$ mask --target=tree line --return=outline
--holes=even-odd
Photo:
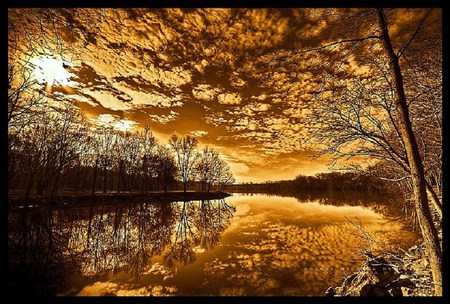
[[[317,190],[335,191],[337,192],[368,191],[376,193],[388,193],[393,191],[391,183],[380,179],[372,175],[357,171],[350,172],[338,172],[320,173],[313,176],[299,175],[294,180],[269,181],[262,183],[247,183],[230,186],[229,189],[234,191],[253,192],[280,194],[294,194],[298,192],[305,192]]]
[[[234,178],[229,166],[213,148],[206,147],[199,152],[197,138],[188,135],[184,137],[173,135],[167,144],[158,144],[148,125],[141,131],[132,132],[115,130],[113,125],[97,126],[85,119],[77,107],[68,101],[54,106],[48,106],[45,111],[35,112],[25,118],[19,116],[23,125],[17,129],[17,120],[12,118],[8,134],[8,189],[22,192],[26,200],[32,195],[48,195],[53,196],[64,190],[79,192],[90,191],[93,195],[98,191],[105,193],[110,192],[139,191],[143,193],[154,190],[161,190],[166,192],[170,189],[178,189],[181,183],[184,192],[193,187],[201,191],[223,190],[225,186],[234,182]]]

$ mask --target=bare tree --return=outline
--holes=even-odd
[[[84,50],[83,46],[87,38],[98,32],[99,28],[99,22],[104,19],[103,9],[95,13],[88,9],[23,8],[9,8],[8,13],[8,132],[11,146],[14,142],[13,139],[29,124],[33,122],[36,115],[46,110],[48,101],[45,97],[46,93],[42,88],[42,83],[35,77],[33,60],[42,56],[57,57],[62,60],[70,62],[76,57],[80,56]]]
[[[97,150],[99,157],[99,163],[103,171],[103,192],[106,193],[107,191],[107,182],[108,172],[112,164],[111,164],[113,157],[113,151],[115,143],[115,137],[113,131],[112,133],[112,128],[108,127],[102,127],[97,134],[97,138],[98,142]]]
[[[219,163],[219,156],[218,152],[213,150],[208,147],[205,147],[200,154],[196,164],[195,168],[197,175],[198,180],[201,185],[201,191],[209,192],[211,188],[211,185],[215,182],[216,178],[215,174],[217,171]]]
[[[174,181],[176,176],[178,173],[178,169],[175,163],[174,158],[170,150],[163,146],[158,146],[155,154],[151,156],[149,161],[150,165],[149,168],[154,171],[155,176],[164,192],[167,193],[170,186]]]
[[[195,212],[192,202],[183,202],[181,209],[179,212],[179,218],[178,223],[175,230],[175,240],[171,243],[170,248],[164,256],[164,260],[171,266],[174,261],[180,261],[184,264],[188,264],[194,262],[196,258],[195,253],[193,249],[197,241],[198,235],[197,237],[196,232],[193,228],[191,223],[190,218]]]
[[[226,162],[222,159],[220,157],[218,152],[208,147],[205,147],[200,154],[195,167],[197,177],[201,184],[201,191],[205,191],[210,192],[212,185],[217,185],[218,190],[221,191],[226,187],[224,186],[234,183],[235,180],[230,168]]]
[[[198,143],[197,139],[188,135],[186,137],[180,138],[176,135],[174,135],[169,139],[169,144],[172,148],[175,154],[178,167],[183,187],[184,192],[186,192],[188,183],[194,176],[194,166],[196,161],[198,157],[198,153],[195,149]]]
[[[324,75],[323,80],[314,97],[317,103],[330,102],[325,105],[329,110],[322,113],[320,118],[315,111],[315,118],[318,123],[316,127],[325,133],[319,136],[319,144],[323,145],[326,151],[335,155],[337,159],[344,157],[366,156],[382,158],[388,155],[390,159],[403,166],[410,177],[413,187],[415,207],[421,229],[429,253],[436,295],[442,294],[442,254],[437,232],[432,219],[427,194],[427,181],[424,170],[424,163],[415,133],[403,77],[404,64],[400,60],[405,57],[405,52],[425,26],[431,11],[422,11],[421,18],[416,23],[416,30],[412,32],[406,41],[394,41],[401,46],[394,47],[388,24],[391,18],[395,18],[395,10],[380,9],[352,10],[343,11],[327,16],[340,22],[334,29],[334,35],[316,47],[306,47],[296,53],[297,59],[312,54],[328,56],[329,60],[316,61],[312,68],[314,73]],[[374,64],[377,68],[369,69],[368,73],[361,71],[346,72],[345,66],[351,59],[362,66]],[[371,83],[372,78],[366,74],[377,72],[380,78]],[[344,38],[332,37],[343,33]],[[427,26],[433,23],[439,25],[435,22],[428,22]],[[366,95],[360,93],[367,89]],[[385,121],[392,123],[387,127]],[[382,89],[375,87],[381,84]],[[346,28],[346,31],[338,31]],[[338,118],[337,122],[332,120]]]
[[[235,179],[233,175],[229,166],[224,160],[220,159],[216,170],[216,181],[218,186],[218,190],[220,191],[224,191],[225,187],[234,183]]]
[[[140,139],[139,143],[140,145],[138,158],[139,160],[138,164],[141,177],[141,192],[144,192],[144,189],[148,189],[148,184],[151,177],[151,171],[153,170],[150,160],[154,153],[154,149],[156,148],[157,144],[155,139],[148,125],[146,125],[143,130],[139,135],[139,139]]]

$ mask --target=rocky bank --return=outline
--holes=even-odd
[[[433,296],[434,289],[428,260],[426,256],[425,245],[421,245],[412,247],[401,256],[397,256],[392,254],[386,254],[375,256],[368,254],[366,260],[357,272],[345,277],[341,285],[336,287],[332,286],[327,289],[325,296],[426,296]]]

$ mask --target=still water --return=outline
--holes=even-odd
[[[219,200],[164,203],[137,203],[118,205],[58,209],[44,208],[26,211],[10,211],[8,225],[9,289],[28,293],[54,295],[246,295],[290,295],[294,296],[323,295],[328,286],[339,283],[342,276],[357,270],[363,258],[361,251],[405,248],[413,243],[416,237],[404,224],[382,215],[370,207],[325,204],[319,200],[304,201],[291,197],[235,194],[231,197]],[[373,237],[378,243],[369,242],[362,231]]]

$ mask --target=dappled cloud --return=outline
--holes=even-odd
[[[234,161],[242,168],[250,165],[245,159],[249,153],[262,155],[261,162],[252,162],[260,168],[260,176],[273,178],[275,173],[267,165],[276,158],[286,160],[294,153],[306,155],[304,142],[307,135],[305,124],[312,97],[320,89],[321,81],[316,66],[328,60],[322,53],[310,54],[298,54],[297,49],[304,46],[317,45],[336,39],[337,35],[351,35],[343,31],[347,26],[354,32],[371,33],[371,26],[355,27],[351,17],[342,19],[342,24],[336,24],[340,11],[336,9],[241,9],[221,8],[171,9],[151,8],[129,9],[115,8],[99,9],[93,8],[85,9],[79,8],[71,10],[56,9],[51,12],[64,19],[72,15],[64,30],[63,40],[48,41],[49,48],[61,52],[36,56],[31,62],[41,78],[52,82],[58,81],[67,88],[53,93],[52,98],[59,100],[65,98],[81,104],[82,111],[89,117],[107,114],[120,116],[136,122],[133,126],[137,129],[149,124],[156,134],[168,136],[174,132],[181,134],[198,134],[201,143],[223,147],[226,152],[235,150]],[[399,10],[390,29],[394,36],[403,41],[408,23],[417,21],[424,13],[410,10]],[[340,70],[362,77],[370,76],[371,70],[352,55],[340,66]],[[48,62],[60,76],[57,80],[41,65]],[[308,159],[314,168],[325,167],[324,159]],[[12,9],[8,16],[15,21],[25,9]],[[28,41],[25,36],[13,42],[23,48]],[[61,48],[61,41],[69,45],[73,56],[67,56],[67,50]],[[290,179],[301,169],[293,163]],[[246,177],[235,173],[238,181],[247,181]],[[353,9],[342,9],[347,14]],[[26,23],[32,19],[22,19]],[[361,24],[366,25],[364,17]],[[335,31],[329,31],[331,25]]]

